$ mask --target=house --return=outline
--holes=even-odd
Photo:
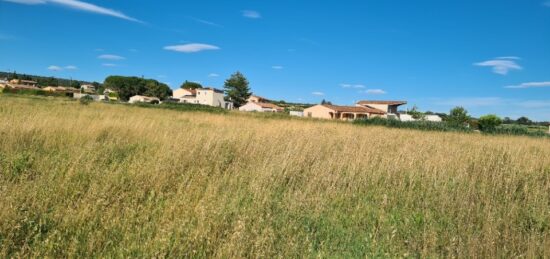
[[[35,81],[29,80],[13,79],[9,81],[9,84],[23,86],[37,87],[37,82]]]
[[[111,101],[118,101],[118,93],[115,91],[111,89],[105,89],[103,92],[103,94],[106,98],[107,99]]]
[[[173,98],[182,98],[186,96],[196,96],[196,90],[194,89],[187,89],[179,88],[181,89],[174,90],[173,93]]]
[[[248,103],[240,107],[239,108],[240,111],[253,112],[283,112],[284,110],[285,109],[274,104],[269,103],[257,102],[248,102]]]
[[[227,109],[233,109],[233,103],[231,102],[225,101],[225,96],[223,91],[218,89],[212,88],[198,88],[193,90],[187,89],[179,89],[173,92],[173,99],[178,99],[182,103],[186,103],[206,105],[216,107]]]
[[[441,122],[443,121],[441,117],[437,115],[423,115],[425,116],[421,119],[415,119],[409,114],[399,114],[399,120],[404,121],[426,121],[437,122]]]
[[[98,101],[103,101],[107,100],[105,96],[103,95],[88,94],[84,93],[74,93],[73,96],[74,99],[80,99],[86,96],[90,97],[95,101],[100,102]]]
[[[82,85],[81,86],[81,91],[85,93],[93,93],[97,90],[96,89],[94,85],[87,84],[84,84]]]
[[[364,118],[381,117],[386,117],[386,112],[378,109],[365,106],[339,106],[333,105],[321,104],[305,109],[304,112],[304,116],[312,118],[333,119],[352,120]]]
[[[397,115],[398,113],[398,107],[408,103],[405,101],[374,101],[365,100],[357,102],[357,106],[369,107],[384,111],[386,113],[392,115]]]
[[[247,102],[263,103],[267,103],[271,101],[266,98],[264,98],[260,96],[255,95],[251,95],[247,100]]]
[[[131,96],[128,102],[131,103],[143,103],[158,104],[160,103],[160,99],[156,97],[142,96],[140,95]]]
[[[300,117],[304,117],[304,112],[302,111],[290,111],[289,114],[291,116]]]
[[[41,89],[44,91],[50,92],[67,93],[78,93],[79,91],[80,90],[70,87],[64,87],[60,86],[58,87],[52,86],[48,86]]]

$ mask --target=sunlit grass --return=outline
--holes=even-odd
[[[369,256],[550,257],[550,143],[548,139],[484,136],[476,134],[425,132],[377,127],[360,127],[349,124],[253,115],[187,112],[95,103],[83,106],[73,100],[0,96],[0,257],[78,257],[82,256],[115,257],[360,257]]]

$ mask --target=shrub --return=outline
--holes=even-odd
[[[491,114],[480,117],[478,121],[480,130],[486,132],[492,132],[496,130],[496,127],[502,124],[502,120],[497,116],[493,114]]]
[[[467,127],[459,125],[456,125],[444,122],[418,121],[402,121],[394,119],[386,119],[377,117],[375,118],[358,120],[354,121],[354,124],[361,125],[373,125],[384,126],[394,128],[405,128],[421,130],[432,131],[442,131],[465,132],[471,132],[471,130]]]
[[[93,102],[94,99],[90,96],[88,95],[86,95],[81,98],[80,99],[80,103],[84,105],[88,105],[89,103]]]

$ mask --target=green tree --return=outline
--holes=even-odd
[[[413,108],[409,111],[408,112],[412,117],[413,119],[418,120],[424,120],[425,118],[425,114],[419,111],[418,107],[417,106],[413,106]]]
[[[185,89],[194,89],[201,88],[204,87],[200,84],[195,82],[191,82],[186,80],[180,87],[180,88]]]
[[[152,79],[147,79],[136,77],[114,76],[110,76],[105,79],[105,81],[102,87],[111,89],[117,92],[121,100],[126,101],[131,97],[135,95],[145,95],[159,98],[164,99],[171,95],[172,91],[167,85]]]
[[[516,120],[516,121],[518,124],[525,125],[530,125],[534,123],[528,118],[526,117],[521,117]]]
[[[242,73],[236,71],[230,78],[225,81],[224,87],[227,97],[225,99],[234,103],[235,109],[245,104],[247,100],[251,95],[248,81]]]
[[[70,87],[80,89],[81,85],[82,84],[78,81],[73,81],[70,83]]]
[[[478,121],[480,130],[482,131],[489,132],[493,131],[497,128],[496,127],[502,124],[502,120],[497,116],[493,114],[488,114],[490,115],[481,116]]]
[[[465,125],[469,122],[470,118],[468,114],[467,110],[462,107],[456,107],[452,109],[451,110],[449,115],[447,118],[447,122],[451,124],[458,125]]]

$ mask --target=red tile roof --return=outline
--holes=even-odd
[[[337,112],[342,112],[361,113],[382,114],[387,114],[384,111],[370,107],[356,106],[346,106],[326,105],[325,103],[324,107],[331,109]]]
[[[284,108],[281,107],[271,103],[269,103],[255,102],[255,104],[256,104],[263,108],[267,108],[279,110],[283,110]]]

